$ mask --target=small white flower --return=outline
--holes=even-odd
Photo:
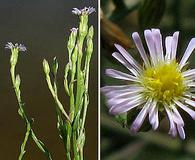
[[[27,50],[25,46],[22,44],[18,44],[17,42],[14,46],[12,42],[8,42],[5,46],[5,49],[10,49],[10,50],[14,49],[18,49],[19,51],[23,51],[23,52]]]
[[[107,69],[106,74],[111,77],[117,79],[124,80],[128,83],[124,85],[106,86],[100,89],[105,94],[110,113],[115,115],[127,112],[133,109],[140,110],[139,113],[132,124],[130,130],[131,133],[137,133],[144,121],[144,120],[148,114],[149,120],[153,130],[156,130],[159,125],[159,112],[161,112],[168,117],[170,124],[170,128],[169,132],[174,138],[178,134],[183,139],[185,139],[184,122],[178,110],[183,110],[189,114],[195,120],[195,112],[193,109],[195,106],[195,101],[191,98],[195,98],[192,92],[194,91],[195,85],[195,69],[187,69],[184,67],[187,63],[188,59],[195,47],[195,38],[192,38],[183,56],[179,62],[176,61],[176,54],[178,42],[179,32],[175,32],[172,36],[166,36],[165,43],[166,52],[163,51],[163,47],[162,36],[159,29],[153,29],[149,30],[145,30],[144,34],[150,57],[147,55],[139,35],[137,32],[132,33],[132,37],[139,52],[143,60],[143,65],[140,65],[124,48],[117,44],[115,46],[119,52],[115,52],[111,55],[116,59],[130,71],[126,73],[112,69]]]
[[[74,33],[77,33],[78,29],[79,28],[71,28],[70,31]]]
[[[93,7],[84,7],[83,9],[73,8],[72,13],[76,15],[82,15],[87,14],[88,15],[94,12],[95,12],[95,8]]]

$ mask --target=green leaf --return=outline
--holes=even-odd
[[[73,131],[75,131],[79,128],[80,114],[82,112],[79,111],[76,116],[73,122]]]
[[[123,127],[127,127],[127,113],[123,113],[125,114],[116,115],[115,117],[116,121],[122,125]]]
[[[21,160],[22,160],[24,155],[26,152],[25,150],[26,144],[28,140],[29,136],[31,133],[31,127],[29,123],[27,123],[27,128],[24,140],[21,146],[20,154],[18,159]]]
[[[68,75],[70,68],[69,63],[65,66],[64,75],[64,86],[65,90],[68,95],[70,94],[69,91],[68,77]]]
[[[31,132],[31,136],[34,141],[39,149],[46,155],[49,160],[52,160],[51,156],[48,150],[45,146],[43,142],[42,142],[38,139],[37,138],[33,131]]]

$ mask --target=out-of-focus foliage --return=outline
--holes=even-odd
[[[101,35],[102,39],[101,39],[103,43],[102,42],[103,47],[112,52],[114,48],[113,47],[114,45],[112,44],[116,43],[119,44],[123,46],[127,49],[132,48],[132,44],[129,38],[124,33],[119,26],[109,20],[104,16],[102,12],[101,13]],[[108,53],[107,56],[108,56],[112,55]]]
[[[114,59],[110,56],[115,49],[114,48],[113,43],[119,43],[124,46],[136,59],[138,61],[140,61],[137,50],[132,49],[134,46],[131,37],[132,32],[138,31],[142,36],[143,40],[143,29],[155,27],[160,28],[163,35],[163,41],[165,36],[170,35],[177,30],[181,31],[180,33],[177,58],[180,59],[187,44],[192,37],[195,37],[195,0],[190,0],[186,1],[182,0],[101,0],[101,5],[102,13],[108,24],[115,26],[120,30],[120,33],[107,25],[101,23],[101,86],[116,84],[116,80],[114,80],[105,76],[105,68],[113,68],[126,71],[122,66],[118,65]],[[135,136],[129,134],[129,127],[137,114],[136,112],[132,112],[116,117],[109,115],[107,106],[106,106],[104,97],[102,95],[101,100],[101,159],[106,160],[195,160],[195,122],[188,115],[183,112],[180,113],[185,117],[184,121],[185,121],[186,140],[184,142],[178,138],[174,139],[169,136],[168,133],[169,128],[167,119],[162,119],[160,123],[160,127],[157,132],[151,132],[149,123],[146,120],[141,129],[142,132]],[[193,54],[190,58],[190,67],[195,69],[195,57]],[[124,45],[123,40],[119,42],[121,38],[129,39],[130,48]],[[115,39],[110,36],[108,35],[114,35]],[[102,33],[106,31],[110,34]]]
[[[141,1],[139,5],[139,24],[142,29],[149,27],[156,27],[160,22],[164,13],[165,9],[165,0],[141,0]]]

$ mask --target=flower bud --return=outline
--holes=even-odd
[[[43,62],[43,68],[46,75],[48,75],[50,72],[50,68],[48,63],[47,60],[44,59]]]
[[[67,46],[69,53],[70,54],[71,54],[75,46],[76,39],[77,35],[78,28],[72,28],[71,31],[68,42]]]
[[[92,53],[93,51],[93,40],[94,30],[92,25],[89,29],[87,37],[87,53],[89,57]]]
[[[58,62],[56,57],[54,57],[53,60],[52,70],[54,77],[57,75],[58,67]]]

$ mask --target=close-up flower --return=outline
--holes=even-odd
[[[175,32],[173,35],[165,37],[165,43],[159,29],[148,29],[143,32],[147,46],[145,49],[138,32],[133,32],[132,37],[142,59],[143,63],[138,63],[121,45],[114,44],[118,51],[113,53],[112,56],[120,62],[124,66],[128,69],[128,74],[114,69],[106,69],[106,74],[107,76],[124,81],[123,85],[119,85],[105,86],[101,88],[102,93],[106,96],[110,114],[117,115],[135,110],[139,113],[131,125],[130,132],[134,134],[138,132],[147,116],[151,125],[153,130],[155,130],[159,127],[160,121],[159,115],[167,116],[169,123],[169,134],[173,137],[179,135],[182,140],[186,138],[184,129],[185,125],[181,112],[182,110],[186,112],[195,120],[195,112],[193,109],[195,105],[194,97],[193,93],[195,85],[195,69],[187,68],[188,60],[195,47],[195,38],[191,39],[180,61],[176,56],[179,36],[179,32]]]

